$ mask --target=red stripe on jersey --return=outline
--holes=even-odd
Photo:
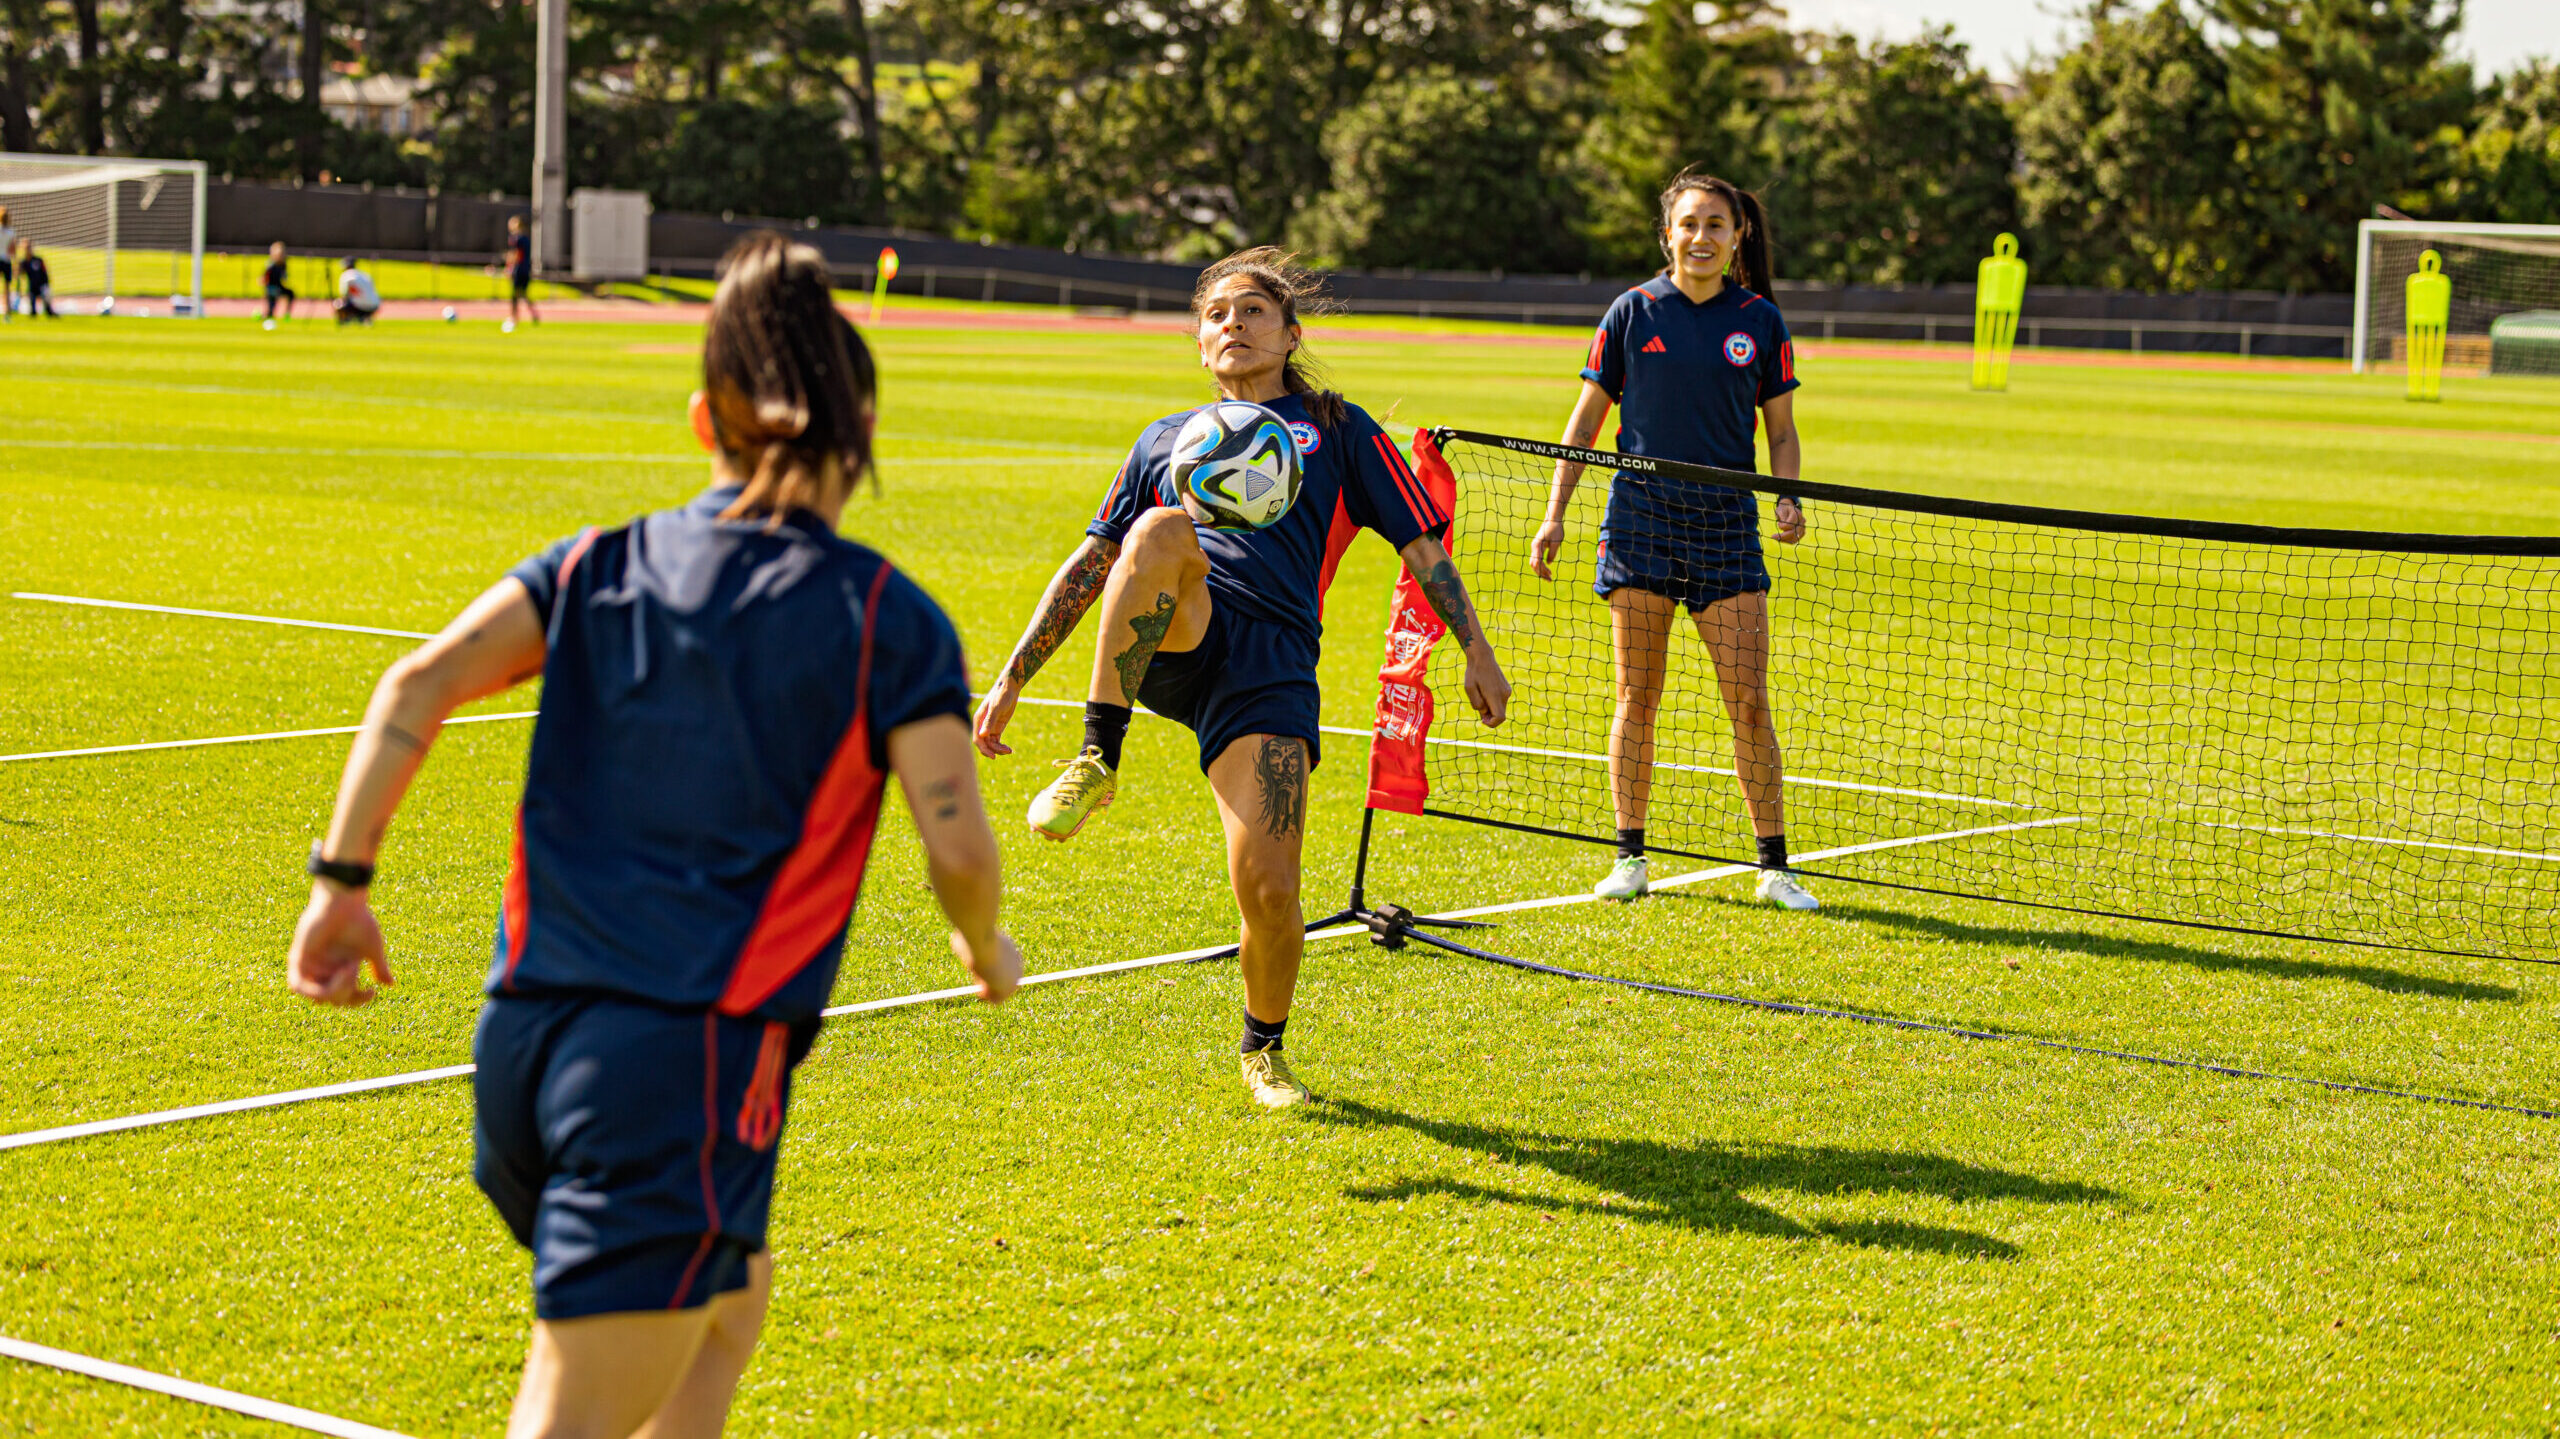
[[[1782,380],[1794,380],[1792,343],[1791,339],[1782,344],[1780,352]]]
[[[1598,369],[1602,366],[1608,335],[1605,327],[1595,332],[1586,363],[1586,368]]]
[[[593,526],[584,531],[565,556],[554,584],[555,607],[557,596],[565,594],[571,577],[578,563],[591,547],[601,531]]]
[[[1336,507],[1328,529],[1326,544],[1319,580],[1318,607],[1321,622],[1325,600],[1342,556],[1359,533],[1360,527],[1349,514],[1346,503],[1338,492]]]
[[[1405,463],[1400,452],[1391,440],[1382,434],[1373,437],[1373,443],[1380,451],[1389,471],[1412,516],[1422,528],[1427,530],[1444,522],[1446,517],[1438,514],[1427,491]]]
[[[718,1009],[730,1015],[749,1014],[797,975],[845,927],[859,893],[884,794],[886,774],[871,763],[867,704],[879,600],[891,567],[882,562],[866,602],[854,712],[833,757],[810,798],[800,838],[769,887],[755,925],[740,950]]]
[[[514,973],[525,949],[529,915],[529,881],[526,867],[521,804],[515,816],[510,869],[502,893],[501,921],[506,945],[506,961],[501,986],[512,990]]]
[[[1754,292],[1749,299],[1745,301],[1738,309],[1747,309],[1752,305],[1762,302],[1763,297]]]

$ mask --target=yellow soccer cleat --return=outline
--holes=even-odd
[[[1059,762],[1065,771],[1033,799],[1027,814],[1028,823],[1039,835],[1061,842],[1073,836],[1096,813],[1110,804],[1116,792],[1116,776],[1103,762],[1099,748],[1088,746],[1075,759]]]
[[[1267,1048],[1242,1055],[1241,1066],[1243,1082],[1254,1101],[1265,1108],[1278,1109],[1294,1106],[1312,1099],[1311,1093],[1292,1073],[1282,1051],[1276,1048]]]

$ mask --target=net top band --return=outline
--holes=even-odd
[[[2302,528],[2114,514],[1972,500],[1798,480],[1782,481],[1763,474],[1445,427],[1429,432],[1438,445],[1459,442],[1491,446],[1541,458],[1831,503],[2050,528],[2279,547],[2496,557],[2560,558],[2560,536],[2456,535]]]

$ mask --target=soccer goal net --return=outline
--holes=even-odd
[[[0,205],[8,209],[8,224],[44,258],[54,295],[162,301],[174,312],[201,316],[207,175],[203,162],[0,153]]]
[[[1775,532],[1775,481],[1759,476],[1446,429],[1427,441],[1455,477],[1455,545],[1482,618],[1514,685],[1507,724],[1427,736],[1431,715],[1467,712],[1456,645],[1390,652],[1376,745],[1418,741],[1428,795],[1392,808],[1592,845],[1596,874],[1628,813],[1630,774],[1650,780],[1645,837],[1654,852],[1750,867],[1756,858],[1738,770],[1782,760],[1783,782],[1760,770],[1761,800],[1781,798],[1792,863],[1831,904],[1878,904],[1911,890],[2298,938],[2513,958],[2560,959],[2560,573],[2560,540],[2273,528],[2054,510],[1807,483],[1784,487],[1804,499],[1805,530],[1790,544]],[[1655,604],[1653,642],[1618,645],[1594,576],[1703,602],[1750,581],[1753,549],[1769,574],[1765,628],[1712,604],[1698,615]],[[1559,462],[1584,465],[1549,580],[1529,562]],[[1734,713],[1749,709],[1751,671],[1763,676],[1776,752],[1737,742]],[[1398,660],[1431,691],[1426,703],[1397,701]],[[1653,714],[1650,731],[1619,713],[1622,692]]]
[[[2355,371],[2406,366],[2406,283],[2427,250],[2437,251],[2453,290],[2444,361],[2447,368],[2506,373],[2560,374],[2560,225],[2438,224],[2433,222],[2368,220],[2360,223],[2355,324],[2351,356]]]

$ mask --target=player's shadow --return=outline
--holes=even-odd
[[[2247,973],[2288,980],[2338,979],[2361,984],[2386,992],[2475,1001],[2516,1001],[2520,992],[2508,986],[2441,978],[2369,964],[2289,957],[2235,954],[2164,940],[2143,940],[2078,931],[2053,931],[1967,923],[1946,918],[1826,899],[1823,914],[1966,944],[2071,951],[2094,957],[2187,965],[2205,971]]]
[[[1744,1196],[1751,1191],[1786,1190],[1812,1196],[1873,1193],[1930,1195],[1960,1203],[1997,1199],[2089,1204],[2116,1198],[2109,1189],[1979,1166],[1931,1154],[1828,1146],[1679,1144],[1647,1139],[1581,1138],[1426,1118],[1354,1100],[1334,1099],[1314,1106],[1311,1117],[1337,1125],[1404,1129],[1449,1147],[1500,1157],[1506,1164],[1531,1166],[1617,1197],[1600,1199],[1564,1198],[1446,1178],[1416,1178],[1344,1191],[1352,1199],[1391,1203],[1430,1193],[1549,1212],[1567,1211],[1637,1222],[1788,1238],[1822,1238],[1845,1243],[1969,1257],[2010,1259],[2022,1252],[2013,1243],[1972,1231],[1894,1220],[1802,1222]]]

